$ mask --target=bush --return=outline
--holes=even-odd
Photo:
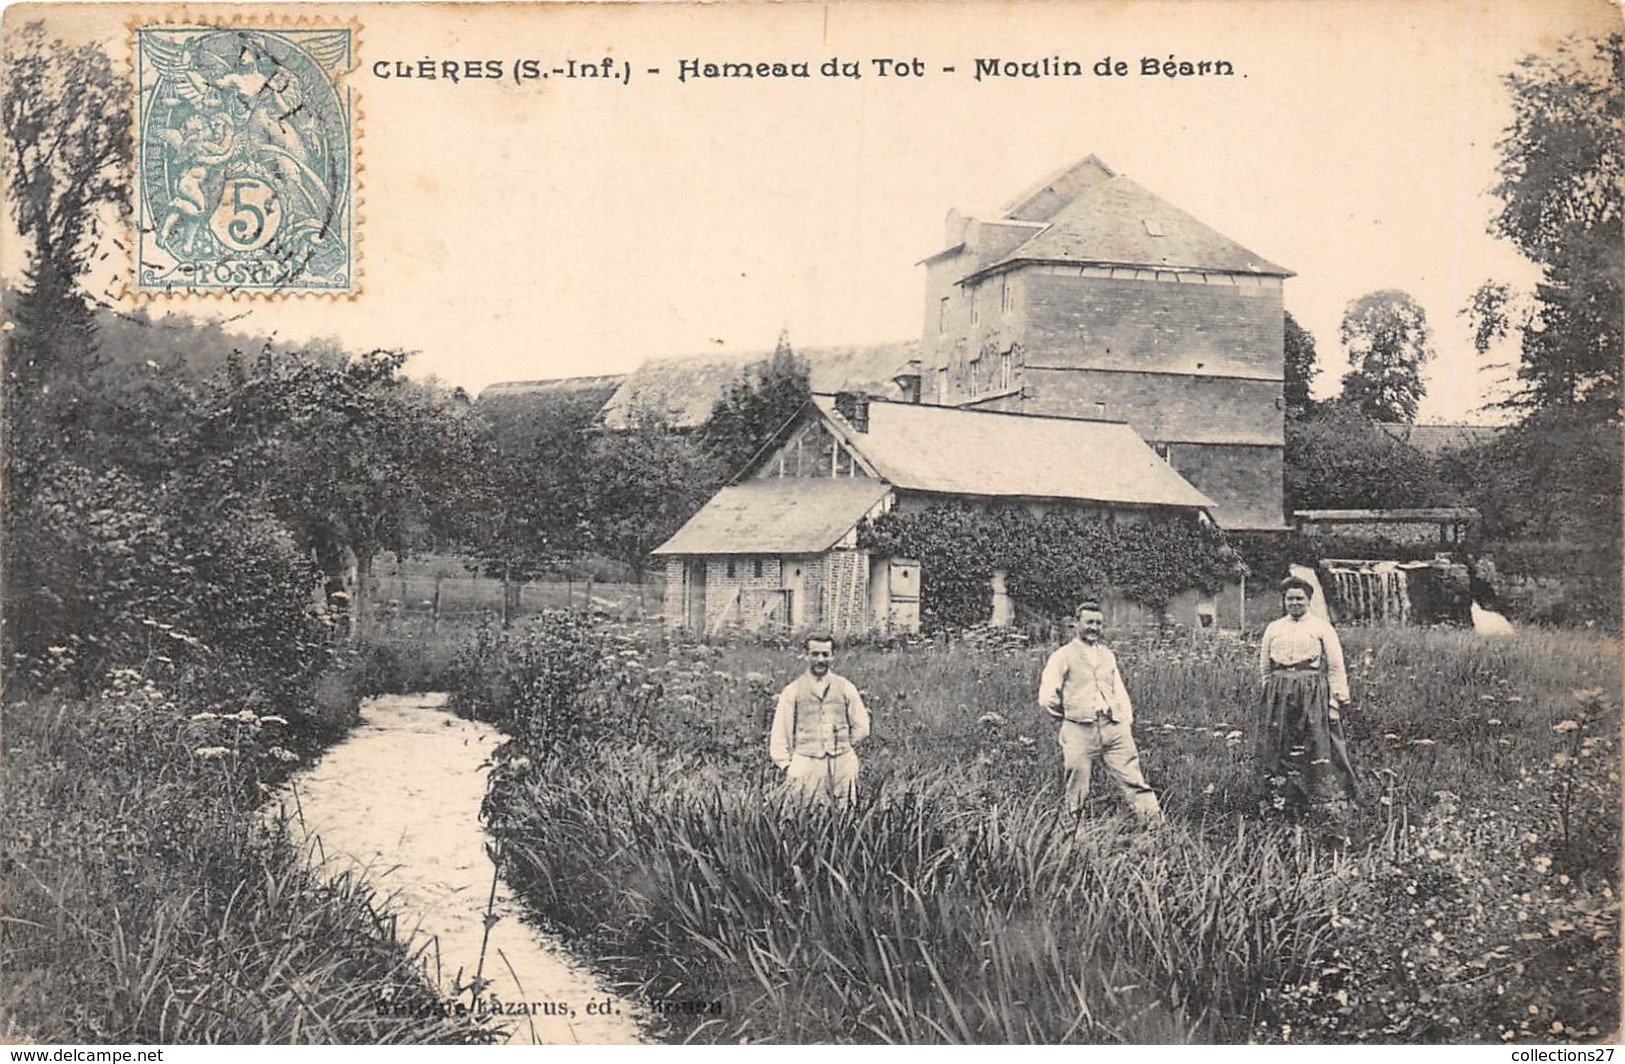
[[[1214,593],[1245,570],[1219,529],[1190,520],[1156,519],[1120,524],[1060,512],[1038,517],[1022,509],[977,510],[955,504],[943,504],[918,513],[890,513],[860,526],[859,544],[874,554],[915,558],[921,565],[922,625],[928,630],[968,628],[986,621],[991,609],[991,577],[997,568],[1007,572],[1009,594],[1024,604],[1057,616],[1068,616],[1080,600],[1113,591],[1156,609],[1191,587]]]
[[[511,630],[483,627],[457,657],[454,668],[458,681],[451,704],[457,714],[496,725],[541,753],[550,753],[583,735],[586,724],[583,709],[589,702],[602,669],[602,644],[589,618],[565,611],[548,611]]]
[[[330,631],[315,614],[311,591],[319,585],[319,574],[277,521],[244,504],[202,516],[190,512],[185,502],[113,471],[95,473],[72,465],[58,465],[42,481],[21,521],[23,530],[7,548],[16,567],[7,581],[9,640],[27,685],[43,691],[68,681],[81,693],[95,690],[113,669],[132,668],[192,687],[200,699],[217,703],[253,696],[280,707],[300,706],[312,683],[329,665]]]

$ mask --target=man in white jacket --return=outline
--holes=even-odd
[[[870,734],[870,716],[854,684],[832,671],[833,639],[817,633],[806,640],[807,670],[783,690],[777,703],[770,735],[770,755],[775,765],[785,771],[789,792],[804,800],[845,804],[855,798],[859,763],[854,747]]]
[[[1098,757],[1118,784],[1130,806],[1145,821],[1161,820],[1160,806],[1156,794],[1144,778],[1132,732],[1132,707],[1112,651],[1101,643],[1105,618],[1097,602],[1085,601],[1075,614],[1075,638],[1050,655],[1043,672],[1038,695],[1039,706],[1060,721],[1058,738],[1065,771],[1065,801],[1068,812],[1079,815],[1090,786],[1093,763]]]

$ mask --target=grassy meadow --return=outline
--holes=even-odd
[[[383,899],[361,877],[325,874],[261,810],[271,788],[345,732],[367,678],[355,667],[327,674],[316,689],[317,703],[297,710],[244,705],[206,709],[129,669],[114,671],[103,689],[77,697],[56,693],[6,703],[4,824],[0,831],[0,887],[5,917],[0,925],[0,1031],[6,1039],[64,1043],[481,1043],[494,1038],[488,1025],[444,1014],[438,991],[425,972],[424,944],[407,947]],[[379,679],[385,666],[374,656],[370,666]]]
[[[1617,640],[1585,631],[1532,631],[1494,642],[1457,630],[1346,630],[1354,703],[1345,718],[1362,790],[1355,813],[1335,822],[1260,809],[1248,762],[1256,646],[1117,638],[1145,768],[1169,816],[1163,829],[1142,832],[1100,772],[1082,828],[1062,817],[1055,731],[1033,702],[1046,649],[965,641],[840,649],[835,667],[864,690],[875,727],[862,752],[861,800],[850,810],[788,813],[778,801],[764,737],[775,694],[802,666],[794,647],[676,644],[650,628],[585,626],[557,616],[467,645],[449,670],[463,711],[501,723],[513,736],[494,773],[486,817],[527,904],[635,998],[721,1005],[700,1018],[661,1008],[667,1038],[712,1041],[1140,1042],[1561,1042],[1609,1039],[1618,1027],[1619,683]]]

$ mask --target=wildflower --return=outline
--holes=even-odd
[[[1565,720],[1554,726],[1552,730],[1559,732],[1571,732],[1577,730],[1580,726],[1577,721],[1571,720]]]
[[[530,758],[521,756],[512,759],[509,763],[510,768],[516,771],[523,771],[531,766]]]
[[[1541,855],[1534,858],[1532,863],[1538,873],[1544,875],[1549,873],[1552,864],[1552,860],[1549,856]]]
[[[977,723],[995,726],[1001,726],[1007,723],[1007,719],[997,712],[989,712],[983,714],[977,719]]]
[[[268,752],[269,756],[278,761],[283,762],[291,762],[299,760],[299,756],[295,753],[279,746],[272,746]]]
[[[1565,1029],[1564,1024],[1560,1021],[1553,1021],[1550,1028],[1552,1034],[1559,1034],[1563,1033]]]
[[[1501,726],[1504,722],[1498,718],[1489,718],[1486,723],[1491,726]]]
[[[194,722],[208,722],[218,719],[218,715],[212,712],[201,712],[191,716],[189,719]]]
[[[52,646],[47,648],[49,654],[57,656],[68,654],[68,648],[61,646]]]
[[[1023,735],[1018,737],[1018,742],[1025,747],[1031,747],[1035,745],[1036,740],[1030,736]]]
[[[1212,795],[1217,792],[1215,784],[1211,782],[1205,786],[1202,792],[1205,795]]]
[[[1243,740],[1243,733],[1239,730],[1233,730],[1224,735],[1225,741],[1233,743]]]
[[[751,671],[745,674],[745,679],[748,684],[759,686],[766,686],[770,684],[770,678],[761,672]]]
[[[1399,741],[1401,737],[1398,734],[1389,732],[1384,734],[1383,738],[1388,741]]]
[[[1435,745],[1435,741],[1429,738],[1411,740],[1412,745],[1415,745],[1429,747]]]
[[[1598,687],[1572,691],[1572,695],[1577,701],[1586,702],[1597,700],[1603,696],[1603,689]]]
[[[1529,832],[1524,835],[1524,842],[1533,845],[1539,843],[1540,839],[1537,833]]]
[[[224,758],[229,755],[230,751],[224,747],[215,746],[211,747],[201,747],[194,750],[194,755],[201,760],[212,760]]]
[[[1385,795],[1379,798],[1379,803],[1385,806],[1392,806],[1393,800],[1391,796]]]
[[[273,715],[259,718],[259,722],[263,724],[270,724],[285,725],[289,722],[284,718],[280,716]]]

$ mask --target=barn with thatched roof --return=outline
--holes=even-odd
[[[697,355],[649,360],[625,378],[604,404],[601,421],[611,431],[629,428],[636,411],[652,411],[666,418],[673,428],[695,429],[706,423],[716,403],[750,366],[771,358],[773,351],[718,352]],[[795,352],[808,366],[810,388],[817,393],[852,391],[888,398],[904,398],[899,379],[918,372],[909,362],[918,358],[919,345],[915,340],[875,344],[798,348]]]

